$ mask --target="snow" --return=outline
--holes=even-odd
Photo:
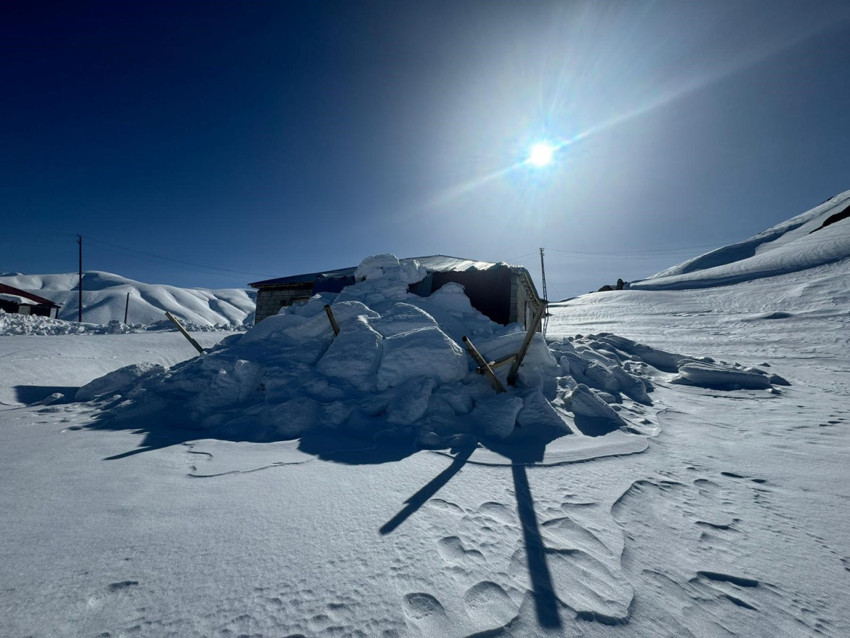
[[[803,237],[798,228],[821,225],[839,203],[776,228],[773,270],[751,268],[752,256],[655,278],[666,287],[591,294],[553,307],[547,338],[535,338],[516,387],[498,394],[460,347],[466,334],[490,361],[517,350],[524,331],[494,324],[473,310],[458,285],[447,286],[428,299],[407,295],[402,284],[415,275],[384,255],[366,261],[357,286],[286,309],[243,334],[195,333],[209,351],[200,357],[178,333],[149,331],[0,337],[0,482],[0,619],[8,635],[218,635],[507,636],[848,635],[850,620],[843,594],[850,564],[848,445],[850,250],[839,256],[850,222],[843,219]],[[329,303],[342,330],[335,338],[323,308]]]
[[[107,324],[111,321],[123,321],[128,307],[127,321],[131,324],[151,324],[164,320],[164,314],[167,310],[184,323],[205,326],[225,325],[236,326],[251,325],[255,308],[254,292],[238,289],[187,289],[167,285],[143,283],[105,272],[86,271],[83,278],[83,318],[86,323]],[[58,318],[76,322],[79,312],[79,278],[77,273],[38,275],[10,274],[0,275],[0,283],[42,296],[61,306]],[[127,308],[127,293],[130,303]]]
[[[847,207],[850,202],[850,190],[826,201],[818,207],[771,228],[743,242],[715,250],[638,282],[632,282],[631,287],[647,290],[677,289],[725,285],[800,271],[846,259],[850,249],[850,233],[846,231],[847,220],[822,227],[825,221]]]

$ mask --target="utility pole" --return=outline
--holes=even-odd
[[[79,291],[78,304],[78,322],[82,324],[83,300],[83,284],[82,255],[82,236],[78,234],[79,254],[79,283],[78,287]]]
[[[544,300],[548,302],[547,284],[546,283],[544,260],[544,248],[542,247],[539,249],[540,253],[541,272],[542,280],[542,291]],[[545,337],[545,335],[548,323],[548,318],[549,314],[547,309],[544,315],[543,324],[543,333]]]

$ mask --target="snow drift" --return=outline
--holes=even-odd
[[[699,288],[730,284],[799,271],[840,261],[850,257],[850,221],[847,217],[847,210],[850,205],[850,191],[846,191],[808,211],[762,232],[747,240],[717,249],[656,274],[645,280],[631,283],[631,288],[652,290]]]

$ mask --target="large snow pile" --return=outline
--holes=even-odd
[[[366,258],[355,273],[358,283],[337,294],[321,293],[305,304],[288,307],[244,334],[226,338],[214,351],[168,370],[160,366],[125,367],[80,389],[77,400],[103,399],[102,421],[152,418],[177,425],[199,428],[219,438],[260,441],[289,439],[322,432],[384,439],[422,450],[473,445],[477,441],[543,444],[570,433],[596,437],[618,430],[640,435],[655,433],[648,394],[654,388],[649,377],[665,372],[683,382],[731,388],[772,388],[766,373],[664,352],[612,335],[567,337],[549,347],[541,334],[535,335],[520,371],[517,387],[498,394],[459,345],[467,335],[489,361],[517,352],[526,333],[519,325],[500,326],[473,309],[460,284],[448,284],[426,299],[408,292],[408,285],[426,276],[418,264],[402,264],[392,254]],[[341,331],[335,338],[324,305],[329,305]]]
[[[795,272],[836,262],[850,257],[850,191],[845,191],[808,211],[762,232],[747,240],[720,248],[663,271],[645,280],[631,283],[631,288],[651,290],[699,288],[730,284]]]
[[[254,292],[241,289],[188,289],[167,285],[143,283],[105,272],[87,271],[83,278],[83,318],[85,322],[104,325],[112,321],[123,321],[127,309],[128,324],[150,324],[162,321],[166,310],[185,323],[201,326],[228,325],[240,326],[249,325],[253,320],[255,307]],[[77,321],[79,305],[78,273],[37,275],[11,274],[0,275],[0,282],[44,297],[60,305],[59,318],[71,321]]]

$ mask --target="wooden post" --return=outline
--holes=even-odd
[[[340,332],[340,329],[336,321],[334,316],[330,305],[324,304],[324,309],[327,315],[333,330],[335,336],[338,336]]]
[[[199,354],[203,354],[204,352],[203,348],[194,340],[180,323],[170,312],[166,311],[165,314],[170,321],[174,324],[183,335],[195,348],[199,353]]]
[[[532,339],[546,310],[547,305],[544,300],[537,309],[528,327],[527,332],[521,347],[513,363],[508,375],[507,380],[508,384],[513,386],[516,382],[519,368],[526,354]]]
[[[468,352],[488,377],[497,392],[507,392],[504,386],[495,374],[489,364],[477,350],[469,339],[465,335],[462,339],[467,348]]]

